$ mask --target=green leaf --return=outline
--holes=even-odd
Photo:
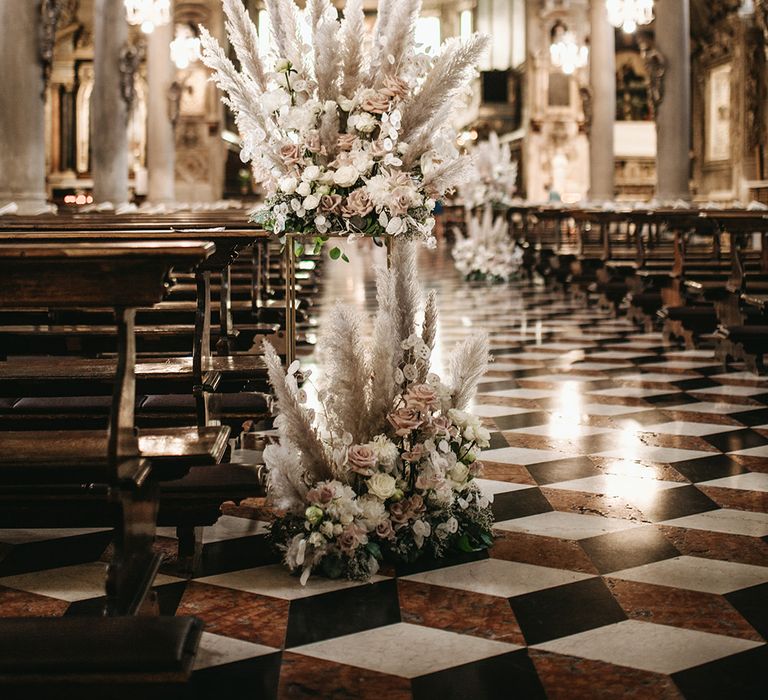
[[[476,551],[470,543],[468,533],[463,533],[457,542],[457,545],[460,550],[464,552],[470,553]]]
[[[366,546],[367,551],[373,556],[377,559],[381,560],[382,556],[380,547],[378,543],[369,541]]]
[[[374,236],[373,239],[374,244],[379,247],[383,247],[383,243],[379,237]]]
[[[342,254],[341,257],[342,260],[348,263],[351,262],[346,254]]]
[[[334,248],[330,250],[329,255],[331,259],[336,260],[341,256],[341,251],[338,247],[334,247]]]
[[[486,531],[482,531],[480,534],[480,538],[484,544],[485,544],[489,547],[493,546],[493,538],[490,533]]]

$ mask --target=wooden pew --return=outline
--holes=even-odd
[[[157,565],[157,557],[149,552],[152,532],[148,525],[156,512],[157,479],[179,479],[193,466],[219,463],[227,446],[228,427],[166,429],[137,435],[134,428],[135,392],[133,319],[136,307],[161,300],[164,276],[172,264],[195,262],[212,254],[214,247],[212,243],[180,241],[171,244],[160,242],[155,243],[0,245],[0,305],[20,308],[27,306],[65,307],[71,304],[114,307],[119,346],[108,429],[104,430],[1,432],[0,475],[2,482],[3,517],[19,526],[37,527],[38,497],[52,498],[76,520],[84,514],[80,509],[87,503],[116,493],[121,520],[116,541],[116,564],[110,568],[109,608],[119,612],[131,611],[137,606],[135,588],[147,575],[135,571],[134,559],[141,569]]]
[[[115,311],[119,350],[112,407],[108,430],[73,434],[0,433],[0,509],[4,518],[14,514],[13,526],[29,527],[36,510],[65,509],[76,520],[88,503],[98,499],[112,505],[115,529],[114,554],[108,568],[105,611],[111,616],[133,615],[142,609],[161,557],[152,550],[160,480],[185,471],[193,463],[192,454],[215,458],[216,445],[226,440],[227,428],[169,432],[141,437],[134,432],[134,374],[135,348],[133,321],[136,307],[158,301],[162,297],[164,276],[172,265],[195,263],[213,252],[212,243],[180,241],[173,243],[87,245],[0,245],[0,306],[112,306]],[[12,688],[29,685],[40,688],[59,683],[86,682],[92,685],[119,682],[181,682],[189,676],[202,628],[195,618],[107,618],[98,619],[2,620],[0,628],[0,684]]]
[[[195,269],[197,296],[194,325],[155,324],[139,329],[140,336],[160,348],[171,338],[177,338],[177,350],[192,348],[191,366],[192,382],[185,394],[156,394],[140,405],[141,416],[147,415],[147,423],[156,424],[175,417],[177,422],[186,422],[190,414],[196,413],[199,425],[205,425],[215,418],[217,405],[235,402],[229,424],[239,424],[245,419],[266,414],[268,407],[261,393],[251,394],[253,400],[249,405],[244,396],[222,398],[213,396],[222,378],[235,384],[234,389],[244,390],[243,379],[247,382],[260,378],[264,385],[264,373],[260,362],[252,355],[240,355],[232,353],[228,344],[219,345],[220,354],[229,360],[224,362],[210,354],[210,276],[212,271],[228,267],[241,249],[253,242],[253,231],[210,231],[198,232],[203,239],[215,242],[219,251]],[[0,335],[5,341],[6,350],[15,342],[17,352],[23,352],[31,344],[30,335],[35,334],[42,349],[50,353],[52,342],[58,338],[63,352],[69,347],[82,347],[92,355],[99,351],[110,351],[115,341],[114,327],[102,324],[97,326],[82,322],[78,324],[62,324],[33,327],[29,324],[0,327]],[[153,236],[161,236],[165,240],[180,240],[191,234],[174,231],[155,233],[149,230],[127,231],[95,230],[51,231],[0,232],[0,239],[57,242],[141,241]],[[163,374],[177,384],[190,374],[186,370],[189,360],[174,358],[164,366],[153,362],[152,377],[157,382]],[[5,373],[5,379],[34,379],[22,370],[22,377],[13,377],[10,363],[0,373]],[[277,328],[272,324],[254,324],[254,332],[274,332]],[[93,401],[90,419],[98,421],[100,401]],[[70,367],[73,380],[83,373],[76,362]],[[228,307],[220,317],[227,318],[226,327],[232,322]],[[161,304],[142,311],[149,317]],[[62,410],[62,405],[50,405],[50,411]],[[41,406],[39,413],[46,411],[45,402],[37,401]],[[84,317],[75,315],[75,320],[86,321]],[[29,407],[16,404],[17,410]]]

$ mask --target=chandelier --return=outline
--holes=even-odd
[[[201,43],[199,39],[191,26],[186,24],[176,24],[175,37],[170,44],[170,53],[171,59],[178,69],[182,70],[187,68],[200,58],[200,51]]]
[[[576,69],[584,67],[588,62],[589,49],[585,46],[578,45],[572,32],[568,30],[565,24],[557,20],[551,30],[550,58],[552,65],[559,68],[567,75],[573,74]]]
[[[654,6],[653,0],[606,0],[606,6],[609,22],[614,26],[622,29],[626,33],[631,33],[635,31],[638,26],[648,24],[653,20],[654,16],[653,10]]]
[[[170,20],[171,0],[124,0],[126,12],[126,18],[129,24],[140,26],[142,31],[147,34],[152,33],[155,28],[167,24]]]

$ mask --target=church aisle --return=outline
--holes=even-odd
[[[569,294],[523,283],[491,287],[462,283],[443,250],[421,256],[422,283],[439,291],[440,323],[439,346],[443,351],[475,328],[488,329],[495,360],[481,385],[474,409],[492,432],[491,447],[483,453],[483,489],[494,497],[496,543],[489,552],[447,562],[384,570],[369,585],[312,578],[304,588],[286,573],[266,546],[260,503],[234,507],[204,534],[203,574],[188,582],[169,573],[157,578],[156,589],[164,614],[198,615],[207,624],[191,685],[201,698],[242,686],[254,697],[305,698],[602,698],[756,697],[768,662],[766,601],[768,581],[768,380],[737,370],[724,373],[710,350],[687,351],[664,346],[661,334],[648,334]],[[0,531],[0,609],[4,615],[98,615],[109,536],[105,531],[5,531]],[[373,262],[383,262],[383,250],[374,255],[361,245],[350,248],[351,265],[328,264],[324,295],[366,309],[375,303]],[[174,531],[164,529],[158,545],[174,552]]]

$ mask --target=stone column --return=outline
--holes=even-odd
[[[148,201],[158,203],[175,201],[175,138],[174,129],[169,116],[169,91],[175,77],[175,68],[171,61],[169,45],[173,38],[174,26],[172,22],[154,29],[148,38],[147,62],[148,94],[147,160],[148,176]]]
[[[614,155],[614,128],[616,101],[615,36],[614,27],[608,23],[605,0],[592,0],[590,12],[591,29],[590,50],[590,83],[591,97],[590,101],[591,113],[590,142],[590,187],[589,196],[592,201],[604,201],[613,200],[615,172]]]
[[[40,3],[29,0],[3,0],[0,4],[0,25],[3,35],[0,45],[0,105],[0,206],[11,201],[16,202],[20,214],[35,213],[46,205],[45,126],[45,104],[43,94],[43,74],[40,59]]]
[[[127,106],[122,96],[120,62],[121,51],[127,43],[128,29],[122,0],[94,0],[94,84],[91,96],[90,117],[91,168],[94,183],[94,202],[111,202],[116,206],[128,201],[128,144],[127,125],[128,121]]]
[[[691,111],[690,38],[689,0],[657,0],[655,8],[655,33],[656,47],[665,62],[663,96],[656,115],[657,137],[657,198],[662,201],[680,199],[687,200],[690,196],[689,181],[690,171]]]

